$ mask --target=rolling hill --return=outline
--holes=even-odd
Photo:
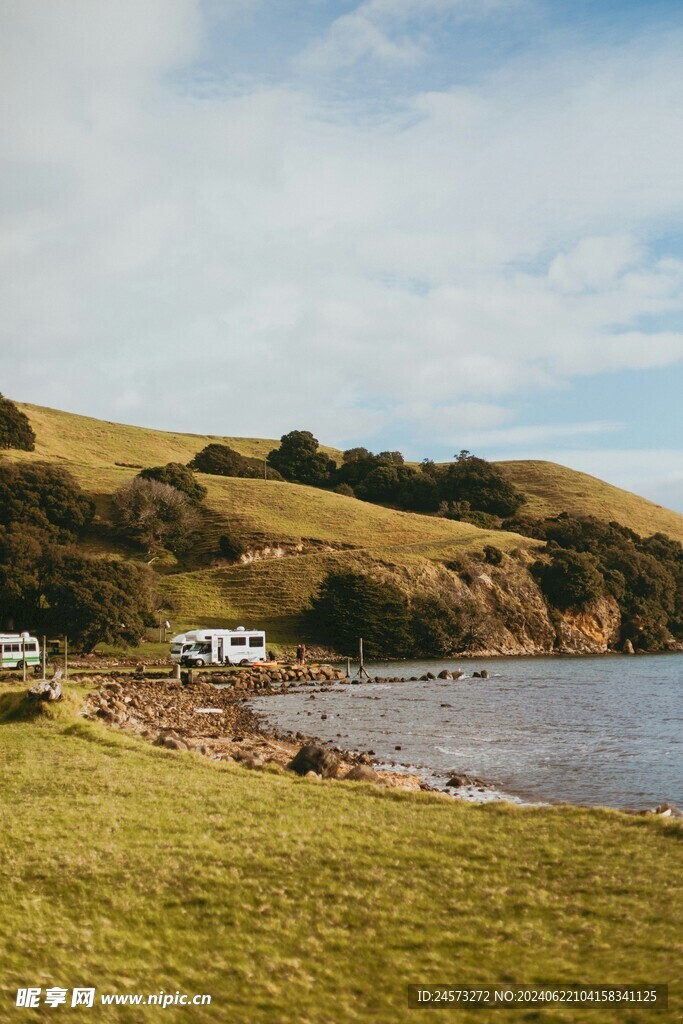
[[[275,481],[197,475],[207,488],[201,540],[191,554],[180,563],[172,558],[153,567],[159,572],[159,586],[178,626],[238,621],[262,622],[276,641],[287,642],[298,634],[301,613],[327,572],[332,568],[382,566],[396,579],[411,578],[414,587],[425,574],[459,556],[478,553],[489,543],[526,561],[538,542],[510,533],[480,529],[472,525],[382,507],[323,490]],[[111,529],[111,493],[143,467],[174,461],[187,463],[197,451],[214,440],[226,444],[245,455],[262,458],[277,444],[277,440],[176,433],[124,425],[31,405],[22,404],[37,436],[36,452],[7,452],[2,457],[14,460],[45,460],[65,466],[95,499],[99,515],[83,546],[101,557],[141,558],[141,554],[116,540]],[[683,541],[683,516],[592,477],[552,463],[515,461],[498,464],[512,482],[528,495],[528,511],[537,516],[566,510],[618,521],[643,535],[659,531]],[[220,564],[217,539],[228,529],[238,532],[251,546],[257,560],[241,565]],[[341,458],[339,449],[326,448],[331,458]],[[261,558],[266,548],[281,557]]]
[[[587,474],[548,461],[520,460],[501,462],[497,464],[511,482],[528,497],[524,511],[539,517],[554,515],[564,511],[578,515],[592,515],[599,519],[618,522],[643,537],[660,531],[683,543],[683,515]]]

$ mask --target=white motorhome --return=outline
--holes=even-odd
[[[260,630],[248,630],[241,626],[234,629],[198,629],[173,637],[171,649],[171,660],[188,666],[200,668],[209,665],[247,665],[266,660],[266,639],[265,632]]]
[[[20,667],[25,660],[27,666],[37,668],[41,662],[41,652],[38,640],[27,632],[21,634],[13,633],[0,634],[0,664],[3,669],[12,669]]]
[[[176,663],[180,663],[183,655],[188,651],[197,640],[197,629],[186,633],[182,633],[172,638],[170,652],[171,660]]]

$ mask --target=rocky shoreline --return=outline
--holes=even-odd
[[[350,781],[369,781],[393,788],[412,790],[431,789],[415,775],[385,770],[374,763],[371,755],[342,749],[318,741],[299,732],[293,736],[267,726],[249,705],[244,677],[238,686],[217,686],[202,680],[193,681],[189,684],[173,679],[150,680],[131,677],[105,680],[96,677],[79,681],[98,687],[85,698],[83,714],[170,750],[190,750],[218,762],[235,762],[254,770],[263,769],[270,765],[287,768],[300,775],[338,778]]]
[[[184,673],[184,680],[127,675],[112,678],[102,675],[79,678],[79,683],[95,687],[85,698],[83,716],[101,721],[167,749],[194,751],[215,761],[238,763],[252,770],[262,770],[272,765],[304,776],[370,782],[404,790],[423,790],[472,800],[507,799],[488,783],[474,776],[451,772],[444,789],[420,777],[413,765],[378,760],[373,751],[348,750],[299,731],[285,732],[267,722],[251,705],[251,695],[272,698],[290,693],[301,694],[304,687],[312,700],[317,693],[328,691],[331,685],[367,685],[414,680],[457,679],[465,675],[461,671],[429,673],[419,677],[391,677],[345,678],[342,672],[328,665],[305,667],[295,666]],[[637,810],[625,809],[625,813],[680,817],[682,812],[666,803],[655,808]],[[486,679],[489,673],[485,670],[471,674]]]

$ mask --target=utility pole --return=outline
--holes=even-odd
[[[64,635],[64,676],[65,680],[68,679],[68,639],[66,635]]]
[[[21,640],[22,652],[22,674],[23,682],[26,682],[27,677],[26,654],[26,642],[25,637],[22,632]]]
[[[46,636],[43,636],[42,659],[42,676],[44,682],[46,679]]]
[[[267,457],[265,457],[264,460],[264,480],[267,481]]]

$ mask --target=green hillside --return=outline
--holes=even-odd
[[[160,590],[169,602],[176,625],[230,621],[258,622],[270,631],[274,640],[291,641],[300,631],[300,615],[326,573],[334,567],[380,564],[415,581],[436,562],[446,562],[461,552],[477,552],[490,543],[503,550],[533,549],[538,543],[515,534],[481,529],[469,524],[385,508],[331,492],[275,481],[197,475],[208,490],[204,505],[202,535],[197,547],[179,564],[172,559],[154,564],[160,575]],[[118,424],[26,404],[22,405],[38,438],[35,453],[9,452],[2,457],[18,460],[47,460],[65,466],[95,499],[99,518],[84,541],[87,551],[105,557],[141,558],[140,553],[116,540],[111,527],[111,493],[144,467],[175,461],[185,463],[210,441],[223,442],[246,456],[263,457],[277,444],[276,440],[175,433]],[[593,478],[548,462],[501,462],[500,467],[529,498],[528,511],[537,516],[568,510],[616,520],[644,535],[660,530],[683,541],[683,516]],[[263,560],[244,565],[222,566],[218,559],[218,537],[229,530],[237,533],[256,550],[281,545],[286,556],[298,545],[298,556]],[[331,457],[340,458],[338,449],[327,448]]]
[[[618,522],[642,536],[649,536],[656,532],[663,532],[683,543],[683,515],[589,475],[552,462],[528,460],[519,460],[496,463],[509,480],[528,497],[524,511],[536,516],[555,515],[563,511],[579,515],[592,515],[599,519]]]

